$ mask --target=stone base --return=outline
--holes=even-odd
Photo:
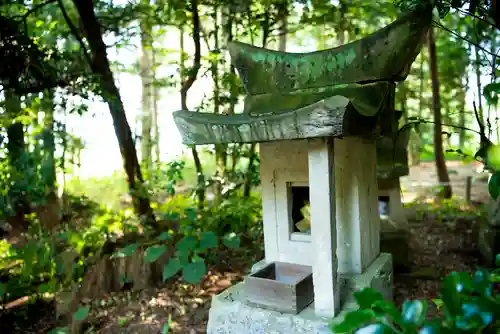
[[[339,281],[341,312],[333,320],[317,316],[314,311],[314,302],[297,315],[282,313],[249,306],[244,302],[244,282],[236,285],[213,297],[209,317],[207,332],[209,334],[251,333],[274,334],[296,334],[303,333],[332,334],[328,327],[328,323],[341,321],[348,311],[358,308],[353,296],[353,292],[367,287],[371,287],[383,293],[386,299],[392,299],[392,258],[390,254],[382,253],[367,269],[363,274],[355,275],[339,274]],[[264,260],[253,266],[252,271],[257,270],[266,264]]]
[[[479,225],[478,238],[478,246],[481,254],[484,260],[486,266],[495,267],[495,259],[497,254],[500,254],[500,226],[493,226],[487,223],[483,223]]]

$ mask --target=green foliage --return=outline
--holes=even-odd
[[[391,301],[384,300],[383,295],[371,288],[366,288],[353,294],[360,309],[349,312],[341,323],[331,324],[330,328],[336,333],[429,333],[497,333],[500,328],[500,296],[496,287],[500,280],[500,269],[489,270],[479,269],[473,273],[465,273],[453,272],[446,276],[441,287],[441,295],[433,302],[443,311],[438,318],[427,319],[428,303],[424,300],[406,300],[400,312]],[[496,258],[500,260],[500,255]]]
[[[462,199],[456,198],[450,199],[441,199],[438,201],[432,201],[430,202],[426,200],[412,202],[405,205],[408,208],[414,208],[417,215],[417,219],[422,220],[429,219],[435,219],[439,222],[456,220],[458,218],[463,218],[471,220],[486,216],[486,209],[483,205],[479,207],[471,205]],[[437,191],[440,189],[434,189]]]
[[[497,199],[500,193],[500,174],[499,172],[495,172],[490,178],[488,182],[488,190],[491,197],[495,200]]]
[[[240,196],[233,196],[225,200],[220,205],[209,207],[200,222],[203,229],[210,231],[214,231],[217,235],[223,235],[229,232],[233,232],[239,235],[244,234],[251,236],[259,236],[262,232],[262,206],[260,197],[253,195],[249,198],[245,198]]]
[[[153,198],[157,198],[166,195],[171,196],[175,195],[176,189],[178,182],[183,181],[184,175],[185,161],[178,161],[174,160],[174,161],[169,162],[155,167],[146,178],[148,181],[146,185]]]

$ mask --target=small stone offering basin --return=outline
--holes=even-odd
[[[290,263],[278,262],[272,262],[260,270],[246,277],[245,282],[245,291],[246,301],[249,305],[279,312],[297,314],[314,301],[314,296],[312,274],[312,267]]]

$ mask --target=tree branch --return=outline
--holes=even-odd
[[[77,29],[76,28],[76,27],[72,22],[65,8],[62,0],[57,0],[59,6],[62,14],[71,32],[77,40],[79,43],[82,50],[84,54],[84,56],[90,67],[92,67],[93,62],[91,57],[87,49],[83,40],[79,34]]]
[[[193,84],[196,79],[198,72],[201,67],[201,50],[200,35],[201,27],[199,14],[198,7],[198,0],[191,0],[192,21],[193,27],[193,41],[195,45],[195,53],[194,57],[193,64],[188,77],[182,84],[181,91],[181,107],[183,110],[187,110],[187,93]]]

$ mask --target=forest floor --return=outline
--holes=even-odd
[[[125,292],[108,297],[109,306],[101,308],[98,316],[94,317],[91,323],[96,333],[160,333],[163,323],[171,319],[171,333],[205,333],[211,296],[220,292],[243,278],[249,271],[250,265],[263,256],[262,252],[247,250],[235,250],[220,256],[217,264],[209,267],[209,272],[201,284],[196,286],[185,284],[179,281],[167,286],[135,293]],[[405,299],[425,298],[429,300],[438,296],[440,281],[444,275],[452,271],[472,271],[479,262],[474,226],[475,222],[469,218],[459,217],[450,217],[444,220],[431,213],[417,219],[410,211],[410,246],[409,273],[394,273],[394,298],[397,305],[401,306]],[[55,310],[53,304],[44,303],[17,307],[0,313],[0,327],[3,333],[44,333],[55,323]],[[410,176],[401,179],[405,202],[429,196],[437,182],[434,164],[426,162],[420,166],[411,168]],[[472,199],[476,202],[484,202],[488,199],[485,175],[477,173],[478,164],[464,165],[449,161],[448,168],[455,171],[450,175],[452,185],[457,196],[463,198],[466,175],[474,176],[472,190]]]

